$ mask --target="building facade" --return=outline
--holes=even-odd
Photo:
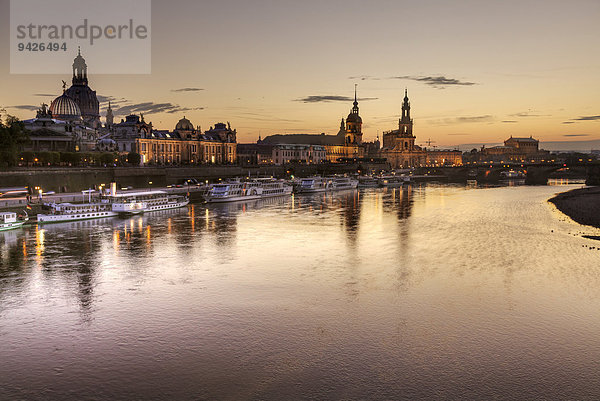
[[[357,98],[357,93],[355,87],[355,98],[350,112],[345,120],[342,118],[339,131],[336,135],[316,134],[277,134],[269,136],[257,142],[258,144],[281,145],[309,145],[324,147],[326,161],[333,163],[337,163],[342,159],[364,157],[364,148],[362,145],[362,119],[359,114],[359,108]]]
[[[301,144],[277,144],[273,145],[265,144],[238,144],[238,164],[243,165],[270,164],[280,165],[289,163],[312,164],[319,164],[326,161],[326,151],[325,147],[319,145]]]
[[[483,146],[481,149],[477,158],[478,161],[488,161],[492,162],[505,161],[537,161],[544,160],[549,157],[549,152],[544,150],[539,150],[539,141],[530,136],[529,138],[525,137],[512,137],[513,136],[504,141],[504,145],[488,147]]]
[[[143,116],[130,115],[123,123],[115,125],[115,139],[121,152],[135,152],[141,154],[141,163],[145,165],[149,164],[168,165],[191,164],[233,164],[237,162],[236,130],[231,130],[230,126],[223,123],[218,123],[209,130],[202,133],[199,128],[194,128],[190,121],[185,117],[180,120],[173,131],[163,130],[152,130],[151,124],[144,123]]]
[[[40,109],[38,110],[35,118],[23,121],[25,129],[29,132],[30,142],[24,146],[22,150],[37,152],[46,151],[65,152],[92,151],[96,149],[97,135],[97,131],[82,124],[78,107],[72,100],[67,97],[60,96],[53,103],[54,109],[57,114],[56,118],[47,104],[42,104]]]

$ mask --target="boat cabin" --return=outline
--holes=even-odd
[[[0,213],[0,224],[16,223],[17,221],[17,217],[16,213],[12,212],[4,212]]]

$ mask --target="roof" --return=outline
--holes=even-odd
[[[277,134],[265,137],[262,141],[262,143],[273,144],[298,144],[321,145],[345,145],[345,140],[344,136],[319,134]]]
[[[135,192],[119,193],[112,195],[105,195],[108,197],[118,198],[133,197],[137,196],[158,195],[163,195],[167,192],[156,190],[153,191],[143,191]]]
[[[507,141],[514,140],[514,141],[523,142],[535,142],[535,143],[539,142],[538,140],[534,139],[531,137],[512,137],[507,140]]]

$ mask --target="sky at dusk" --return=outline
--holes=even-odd
[[[349,113],[356,83],[365,140],[372,140],[384,131],[396,128],[405,87],[410,97],[418,144],[430,139],[440,147],[469,143],[497,143],[512,136],[533,136],[543,141],[600,140],[600,0],[443,1],[326,1],[236,1],[156,0],[152,2],[152,73],[148,75],[95,75],[93,57],[111,58],[116,63],[128,54],[94,54],[93,49],[81,48],[88,62],[90,85],[100,96],[103,117],[108,99],[112,99],[117,121],[131,112],[141,113],[159,129],[172,129],[183,115],[204,130],[218,121],[228,122],[238,130],[238,142],[250,142],[273,133],[337,133],[341,119]],[[61,80],[71,81],[71,65],[65,65],[65,75],[9,75],[9,0],[0,0],[0,108],[23,119],[33,117],[41,102],[48,103],[61,93]]]

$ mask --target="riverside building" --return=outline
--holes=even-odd
[[[118,123],[114,123],[114,116],[110,101],[106,110],[106,122],[103,127],[100,118],[100,104],[96,92],[89,87],[87,63],[79,50],[72,65],[72,84],[69,88],[63,80],[63,93],[52,101],[49,106],[43,103],[35,118],[24,121],[25,128],[29,133],[31,140],[22,150],[35,151],[78,152],[82,151],[117,152],[121,154],[136,153],[141,154],[141,164],[175,165],[180,164],[234,164],[237,160],[237,151],[236,146],[237,130],[231,129],[230,124],[218,123],[208,130],[203,132],[185,117],[180,120],[173,131],[154,129],[151,122],[146,122],[143,115],[128,115]]]
[[[416,137],[413,132],[413,120],[410,115],[411,108],[409,100],[406,89],[401,109],[402,111],[398,124],[398,129],[389,131],[383,133],[383,147],[377,152],[377,156],[386,159],[392,168],[407,168],[425,166],[448,165],[462,165],[462,153],[458,150],[430,150],[421,147],[415,144]]]
[[[324,133],[318,134],[277,134],[265,137],[264,139],[257,142],[258,145],[282,145],[309,146],[323,148],[325,151],[325,160],[332,163],[336,163],[343,159],[364,157],[364,148],[362,144],[363,133],[362,132],[362,119],[359,114],[359,108],[357,98],[356,87],[355,89],[355,97],[352,108],[346,119],[341,119],[340,129],[336,135],[328,135]],[[281,156],[280,153],[277,160],[283,163],[286,157],[298,157],[297,155],[289,156]],[[292,150],[284,151],[285,152],[296,152]]]

